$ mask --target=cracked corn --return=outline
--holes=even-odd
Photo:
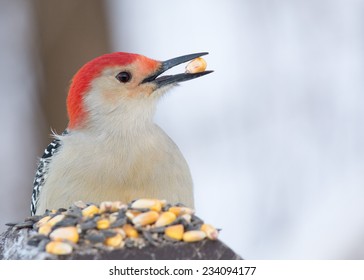
[[[147,245],[160,246],[169,242],[197,242],[205,239],[216,240],[218,236],[218,231],[212,225],[206,224],[194,214],[194,210],[180,204],[172,205],[164,200],[142,198],[125,205],[118,201],[106,201],[99,204],[92,203],[76,202],[67,209],[47,210],[42,216],[36,216],[26,219],[27,223],[14,224],[14,228],[33,228],[36,232],[28,243],[33,246],[38,246],[48,253],[56,255],[66,255],[80,247],[85,246],[109,249],[120,249],[126,247],[137,247],[141,248]],[[43,244],[46,239],[46,245],[41,246]],[[40,244],[37,240],[41,240]]]

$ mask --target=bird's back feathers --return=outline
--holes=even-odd
[[[43,186],[44,186],[47,176],[49,163],[51,162],[52,158],[54,155],[59,149],[61,145],[61,141],[58,139],[54,139],[46,148],[44,151],[43,155],[40,159],[35,176],[33,183],[33,188],[31,200],[31,208],[30,206],[31,215],[35,215],[38,203],[39,196]],[[68,133],[67,131],[68,130],[64,131],[62,135],[64,135]]]

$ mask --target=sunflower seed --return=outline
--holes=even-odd
[[[24,221],[26,222],[19,223],[14,225],[15,228],[17,229],[28,228],[32,228],[34,223],[33,221]]]

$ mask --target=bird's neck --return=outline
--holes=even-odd
[[[84,131],[98,136],[107,135],[107,137],[117,137],[115,138],[125,137],[132,138],[144,133],[154,126],[153,122],[153,118],[155,114],[157,99],[152,97],[127,98],[115,100],[114,102],[108,102],[102,99],[102,95],[90,93],[85,100],[85,106],[87,109],[88,118],[83,129]]]
[[[146,138],[151,134],[158,133],[160,129],[154,124],[153,119],[155,111],[155,107],[150,104],[147,106],[143,106],[139,103],[138,106],[130,106],[121,108],[119,107],[115,110],[107,114],[106,113],[90,115],[90,121],[85,127],[78,130],[78,133],[88,135],[95,139],[109,141],[114,141],[133,142],[135,139]]]

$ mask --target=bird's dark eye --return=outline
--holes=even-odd
[[[116,77],[117,80],[122,83],[126,83],[130,81],[131,77],[131,74],[128,72],[121,72],[117,74]]]

